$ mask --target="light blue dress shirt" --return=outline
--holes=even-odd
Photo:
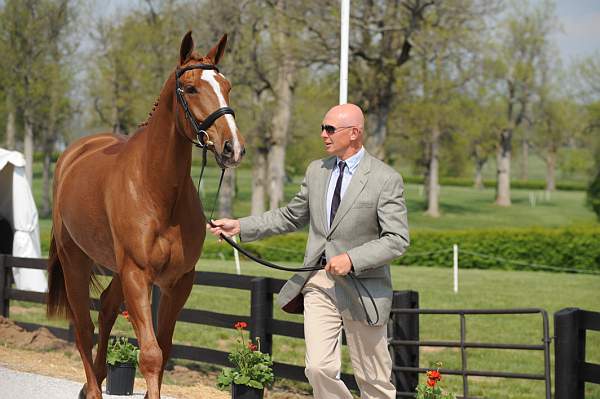
[[[356,154],[345,160],[346,165],[342,182],[340,196],[340,204],[348,187],[352,177],[358,167],[359,164],[364,155],[364,147],[362,147]],[[340,158],[336,157],[336,165],[333,171],[329,182],[326,201],[327,219],[327,226],[331,225],[330,217],[331,209],[331,204],[339,174],[339,167],[337,166],[341,160]]]

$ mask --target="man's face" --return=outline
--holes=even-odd
[[[351,143],[351,138],[353,138],[355,128],[351,127],[349,123],[345,123],[342,119],[338,118],[334,115],[327,114],[324,119],[322,125],[321,136],[324,143],[326,152],[330,155],[342,156],[347,151]]]

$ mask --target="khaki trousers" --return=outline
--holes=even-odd
[[[361,393],[360,399],[391,399],[397,397],[394,385],[390,382],[392,363],[387,344],[387,326],[370,326],[361,321],[354,321],[341,316],[337,308],[333,278],[321,269],[313,274],[303,289],[304,301],[304,327],[306,346],[305,373],[312,387],[315,399],[353,399],[350,391],[338,377],[341,369],[341,351],[339,337],[343,326],[345,332],[355,377]]]

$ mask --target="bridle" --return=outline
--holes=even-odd
[[[219,71],[215,65],[199,63],[187,66],[187,67],[176,70],[176,92],[177,100],[185,112],[186,118],[192,126],[196,135],[197,141],[191,140],[187,135],[183,134],[189,141],[197,147],[203,149],[202,165],[197,187],[197,192],[200,199],[200,185],[207,162],[207,150],[211,145],[214,151],[214,144],[210,140],[206,131],[211,127],[218,118],[224,115],[230,114],[235,117],[233,109],[229,107],[221,107],[209,115],[203,122],[199,122],[191,112],[179,80],[182,74],[192,69],[214,70]],[[360,300],[365,313],[366,318],[368,325],[374,325],[378,323],[379,319],[379,313],[373,297],[361,281],[355,275],[353,271],[348,274],[352,282]],[[257,257],[243,248],[229,237],[221,233],[220,238],[224,240],[231,246],[247,257],[254,261],[267,267],[279,270],[295,272],[317,271],[325,268],[323,266],[292,268],[279,265],[272,263]],[[211,226],[216,227],[213,221],[213,217],[223,180],[225,167],[218,162],[221,169],[221,174],[217,191],[211,212],[210,218],[205,218]],[[372,303],[375,310],[377,319],[374,323],[370,317],[360,292],[359,285],[367,294]]]
[[[233,109],[229,107],[221,107],[206,117],[205,121],[199,122],[191,112],[189,105],[184,95],[184,90],[181,86],[180,77],[187,71],[196,69],[209,70],[214,70],[218,72],[218,68],[214,65],[200,63],[187,66],[183,68],[178,68],[175,75],[176,91],[177,100],[183,109],[186,117],[193,129],[197,139],[197,141],[192,140],[186,135],[184,136],[197,147],[204,149],[214,144],[209,138],[207,131],[219,117],[229,114],[235,117],[235,113]]]

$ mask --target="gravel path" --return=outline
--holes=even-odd
[[[60,399],[77,398],[82,385],[81,383],[68,380],[13,370],[0,366],[0,398],[21,399]],[[119,396],[103,394],[103,399],[123,399],[127,398],[138,399],[143,399],[145,393],[141,392],[137,392],[130,396]],[[164,395],[162,399],[173,399],[165,396]]]

